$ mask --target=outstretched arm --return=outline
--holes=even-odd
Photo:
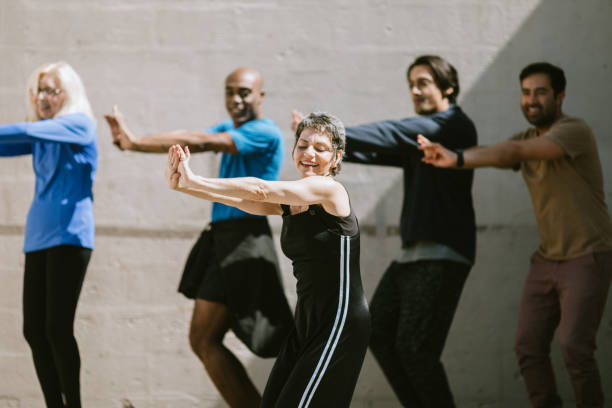
[[[110,128],[114,145],[123,150],[128,150],[157,153],[165,153],[173,145],[178,144],[189,146],[192,152],[212,151],[236,154],[238,151],[230,134],[225,132],[219,133],[208,133],[196,131],[179,130],[163,132],[138,137],[128,128],[123,114],[114,106],[112,115],[104,115]]]
[[[188,155],[178,146],[174,146],[171,150],[174,154],[169,160],[173,162],[179,159],[178,171],[181,175],[178,182],[179,188],[198,191],[203,193],[243,200],[247,202],[265,203],[275,205],[278,209],[280,204],[303,206],[313,204],[321,204],[326,211],[337,216],[346,216],[350,214],[350,207],[347,193],[343,186],[328,177],[313,176],[294,181],[271,181],[259,179],[254,177],[232,178],[205,178],[192,174],[188,164]]]
[[[0,125],[0,144],[9,145],[22,145],[21,151],[23,149],[23,144],[35,141],[47,141],[85,146],[96,140],[96,131],[94,122],[87,116],[81,113],[75,113],[49,119],[30,122],[24,122],[5,125]]]
[[[555,160],[561,158],[565,155],[564,149],[557,143],[547,137],[539,136],[526,140],[508,140],[489,146],[476,146],[463,151],[464,164],[462,168],[488,167],[511,168],[524,161],[531,160]],[[423,161],[438,167],[457,168],[457,153],[444,147],[438,143],[433,143],[423,136],[418,136],[419,147],[424,153]]]

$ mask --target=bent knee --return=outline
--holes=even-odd
[[[412,363],[415,365],[421,365],[425,366],[434,365],[440,362],[440,354],[434,352],[426,351],[418,351],[414,352],[406,352],[402,353],[402,358],[407,361]]]
[[[46,344],[47,340],[46,332],[43,326],[39,325],[34,325],[24,324],[23,327],[22,332],[26,342],[32,346],[38,344],[45,342]]]
[[[59,345],[74,341],[74,332],[72,322],[61,322],[49,321],[46,325],[45,330],[45,334],[48,341],[53,345]]]
[[[525,356],[533,356],[548,355],[550,352],[550,339],[535,335],[527,331],[518,331],[514,343],[514,352],[519,359]]]
[[[567,365],[577,364],[579,365],[584,362],[589,362],[593,360],[596,346],[594,341],[586,341],[580,342],[575,339],[561,338],[559,339],[562,355]]]

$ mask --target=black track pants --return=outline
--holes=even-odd
[[[39,251],[27,253],[25,259],[24,290],[23,295],[24,335],[31,348],[36,371],[44,396],[48,408],[63,407],[81,407],[79,374],[80,370],[80,358],[77,344],[73,332],[73,326],[76,308],[86,270],[92,251],[82,247],[63,245]]]
[[[471,266],[449,261],[419,261],[410,263],[392,263],[383,276],[375,292],[370,305],[372,320],[372,332],[370,348],[403,406],[418,408],[450,408],[455,406],[444,369],[440,358],[464,283]]]

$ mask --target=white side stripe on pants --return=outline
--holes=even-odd
[[[307,408],[309,405],[330,361],[341,335],[346,319],[348,308],[349,293],[350,281],[349,277],[350,261],[350,237],[346,236],[340,236],[340,277],[338,307],[336,316],[332,330],[315,370],[301,398],[298,408]]]

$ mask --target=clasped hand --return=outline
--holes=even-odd
[[[169,187],[176,190],[186,188],[188,188],[190,183],[193,179],[193,173],[189,166],[190,153],[187,145],[184,150],[180,145],[173,145],[169,150],[167,164],[165,168],[165,177]]]

